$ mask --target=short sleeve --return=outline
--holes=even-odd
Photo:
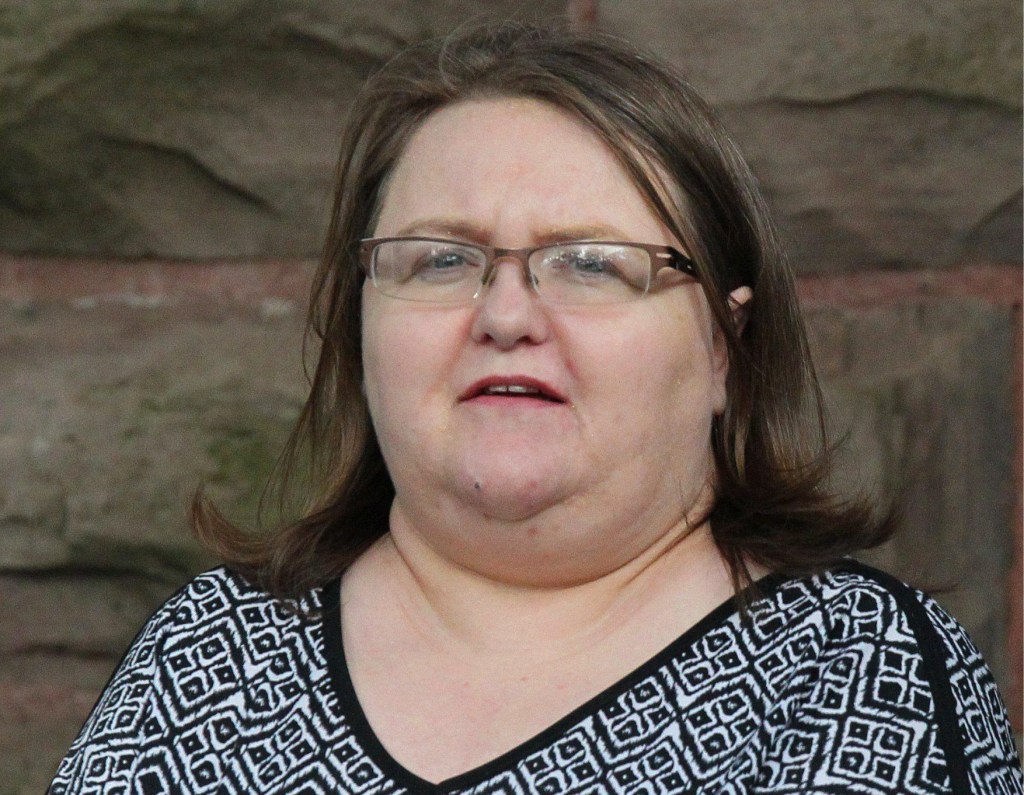
[[[822,605],[824,637],[811,656],[795,669],[784,712],[772,716],[775,729],[766,743],[754,791],[763,795],[826,793],[954,795],[1021,795],[1024,791],[1020,765],[1005,710],[988,668],[963,629],[932,600],[887,575],[858,565],[849,575],[838,574],[835,581],[842,584]]]
[[[945,666],[936,672],[940,678],[939,687],[949,690],[945,700],[945,715],[949,728],[950,740],[957,745],[955,752],[961,759],[965,774],[963,783],[971,793],[1006,793],[1013,795],[1024,793],[1024,778],[1007,713],[993,676],[977,648],[961,625],[936,602],[918,594],[926,629],[936,647],[936,657],[942,657]]]
[[[146,735],[145,726],[152,712],[154,695],[162,659],[161,644],[188,594],[188,585],[170,598],[147,622],[131,644],[60,765],[48,791],[52,795],[85,795],[90,792],[111,795],[127,793],[131,772]]]

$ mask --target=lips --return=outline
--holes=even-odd
[[[480,398],[494,398],[508,400],[539,400],[552,403],[564,403],[568,400],[556,389],[543,381],[525,376],[512,375],[508,376],[490,376],[475,382],[460,395],[460,401],[474,400]]]

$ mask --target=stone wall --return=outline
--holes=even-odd
[[[0,795],[40,791],[132,635],[157,603],[209,562],[189,538],[183,517],[188,498],[201,479],[233,517],[249,520],[304,393],[300,343],[305,288],[323,231],[337,140],[348,100],[362,79],[400,46],[485,14],[570,18],[645,44],[677,64],[716,104],[761,179],[792,250],[815,353],[836,427],[849,432],[843,483],[902,497],[907,531],[871,558],[917,583],[951,586],[939,595],[985,651],[1020,727],[1020,603],[1021,9],[1007,0],[814,3],[639,0],[492,2],[461,0],[274,0],[82,0],[67,2],[0,0],[0,472],[0,782]]]

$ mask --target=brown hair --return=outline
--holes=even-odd
[[[712,442],[717,470],[717,500],[709,515],[713,537],[738,587],[749,584],[748,562],[793,574],[817,570],[843,556],[884,541],[893,531],[891,518],[874,519],[865,502],[839,500],[829,492],[833,455],[825,437],[821,396],[796,301],[792,276],[752,173],[704,100],[670,67],[614,38],[505,23],[414,46],[395,57],[370,79],[354,102],[342,145],[332,215],[324,255],[314,280],[307,334],[321,345],[309,396],[280,463],[284,488],[300,460],[308,458],[312,497],[302,516],[263,536],[244,533],[221,516],[199,491],[193,503],[193,524],[198,537],[227,564],[281,596],[295,595],[340,574],[388,528],[388,513],[394,494],[362,395],[360,292],[363,278],[355,260],[353,244],[371,231],[391,172],[408,139],[427,116],[450,104],[476,98],[533,98],[560,108],[602,137],[665,224],[693,257],[710,306],[727,340],[730,354],[727,408],[714,422]],[[739,330],[732,322],[727,294],[741,284],[753,288],[746,324]]]

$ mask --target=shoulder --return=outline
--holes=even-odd
[[[291,602],[282,600],[237,574],[223,567],[218,567],[197,576],[177,591],[160,607],[149,622],[156,627],[177,630],[219,625],[227,620],[241,627],[291,624],[320,608],[319,591],[312,591]]]
[[[929,610],[942,611],[934,601],[890,575],[850,560],[816,575],[788,579],[778,574],[767,579],[763,597],[753,603],[750,610],[754,626],[775,627],[786,636],[800,635],[811,657],[837,653],[851,645],[866,648],[892,647],[919,658],[923,646],[932,647]]]
[[[50,791],[57,794],[81,791],[97,782],[125,784],[148,755],[164,753],[190,731],[205,731],[204,727],[221,716],[233,724],[243,713],[256,712],[264,716],[293,702],[302,689],[300,682],[314,681],[318,674],[319,623],[314,619],[320,607],[318,590],[288,604],[226,569],[220,567],[197,576],[171,596],[147,621],[125,654],[57,772]]]
[[[219,663],[231,664],[233,679],[242,680],[237,662],[270,653],[294,635],[316,635],[320,626],[314,619],[320,608],[320,591],[313,591],[289,604],[227,569],[220,567],[198,575],[169,597],[152,615],[135,637],[114,673],[96,709],[121,687],[142,696],[145,690],[172,682],[181,686],[189,674],[200,672],[206,680],[211,672],[223,680],[225,674],[216,667]],[[146,682],[147,688],[138,687],[139,682]]]
[[[922,672],[930,678],[948,676],[961,669],[981,671],[991,678],[981,654],[962,625],[932,597],[885,572],[855,561],[847,561],[821,574],[792,582],[801,585],[817,596],[832,638],[858,639],[875,638],[879,643],[895,645],[933,667]]]
[[[206,634],[230,624],[236,627],[231,636],[240,637],[247,625],[263,623],[273,618],[280,620],[289,613],[285,605],[266,592],[225,568],[220,567],[200,574],[179,588],[156,609],[138,631],[121,661],[115,674],[144,667],[151,668],[162,662],[156,652],[170,642],[194,643]]]
[[[818,624],[833,641],[873,638],[880,642],[906,643],[920,651],[937,651],[951,662],[981,660],[981,655],[962,626],[931,597],[889,574],[851,559],[817,575],[791,579],[778,578],[768,598],[761,602],[767,610],[786,612],[791,621],[795,618]]]
[[[888,574],[861,563],[848,561],[815,576],[783,581],[771,601],[781,612],[790,612],[789,620],[807,627],[815,626],[819,635],[816,647],[823,660],[845,655],[848,650],[856,649],[861,659],[874,655],[870,673],[877,681],[877,696],[899,692],[911,698],[909,686],[918,683],[926,688],[935,702],[934,709],[964,709],[966,700],[972,703],[980,697],[1001,707],[993,678],[980,652],[962,626],[935,599]],[[786,609],[789,604],[796,606],[797,610]]]
[[[170,670],[178,679],[189,671],[216,671],[211,666],[221,661],[251,660],[271,653],[297,638],[304,644],[306,638],[315,643],[314,637],[319,631],[319,624],[315,619],[321,608],[319,589],[312,591],[293,601],[284,601],[228,569],[222,567],[200,574],[176,592],[156,611],[127,652],[124,665],[129,665],[133,657],[142,657],[158,670]]]
[[[882,751],[891,748],[895,761],[898,749],[915,748],[913,757],[929,760],[935,782],[945,779],[955,793],[1015,792],[1020,785],[1020,766],[1007,716],[990,670],[962,626],[932,598],[885,573],[851,560],[812,577],[783,580],[752,610],[756,622],[759,604],[794,636],[803,638],[803,653],[789,671],[794,724],[803,727],[834,725],[846,758],[880,759]]]

